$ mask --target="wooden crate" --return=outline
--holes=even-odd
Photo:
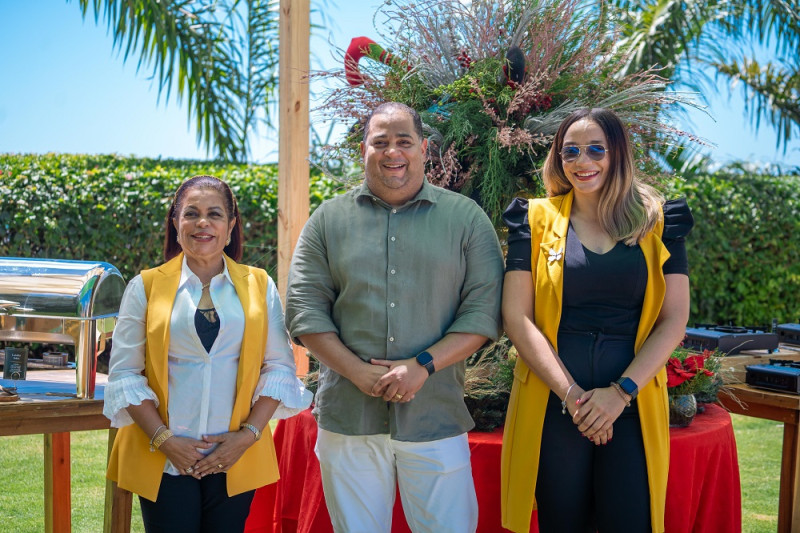
[[[780,345],[777,352],[770,354],[765,351],[752,352],[744,351],[734,355],[726,356],[722,359],[720,372],[724,383],[728,384],[745,383],[746,366],[760,364],[768,364],[770,359],[783,360],[800,361],[800,347],[785,345]]]

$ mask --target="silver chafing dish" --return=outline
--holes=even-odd
[[[117,268],[105,262],[0,257],[0,341],[75,345],[76,379],[77,397],[91,399],[94,395],[98,355],[103,351],[111,337],[116,321],[125,283]]]

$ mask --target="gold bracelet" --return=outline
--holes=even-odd
[[[165,430],[158,434],[158,436],[154,439],[150,448],[150,451],[153,452],[159,448],[165,441],[174,436],[173,432],[169,429],[165,429]]]
[[[631,404],[627,394],[624,392],[619,384],[615,382],[610,382],[610,384],[617,392],[623,400],[628,408]]]
[[[240,429],[245,428],[246,428],[251,431],[254,435],[255,440],[258,441],[261,437],[261,431],[257,429],[254,425],[245,422],[245,423],[240,424]]]
[[[156,429],[153,433],[153,434],[149,442],[150,447],[151,451],[154,451],[153,444],[154,441],[157,435],[158,435],[162,428],[166,429],[168,427],[167,426],[163,424],[156,428]]]

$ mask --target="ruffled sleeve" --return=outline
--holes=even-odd
[[[147,302],[141,277],[136,275],[126,287],[121,303],[117,323],[113,333],[113,342],[110,357],[110,369],[108,382],[104,389],[104,404],[103,413],[110,421],[112,427],[123,427],[134,422],[126,410],[129,405],[139,405],[145,400],[153,400],[158,407],[158,400],[154,391],[148,386],[147,379],[142,375],[145,365],[145,342],[146,328],[145,323]]]
[[[113,381],[109,381],[104,390],[104,402],[103,413],[110,421],[111,426],[117,428],[126,426],[134,422],[126,409],[129,405],[139,405],[145,400],[152,400],[157,408],[159,403],[155,393],[147,384],[147,379],[141,375],[129,375]]]
[[[305,388],[303,384],[296,376],[296,367],[294,361],[294,357],[285,324],[283,312],[277,289],[271,277],[268,282],[267,295],[267,305],[269,316],[269,327],[265,357],[260,376],[252,401],[254,404],[262,395],[281,401],[272,418],[277,419],[288,418],[297,414],[308,408],[313,398],[313,394]]]
[[[508,228],[508,249],[506,259],[506,272],[511,271],[531,271],[531,234],[528,219],[528,199],[522,198],[515,198],[504,212],[502,217],[504,222]]]
[[[685,238],[694,226],[694,220],[685,198],[667,201],[663,206],[664,218],[664,228],[662,236],[662,240],[670,253],[670,257],[665,263],[663,267],[664,274],[689,274],[687,253],[685,246]]]

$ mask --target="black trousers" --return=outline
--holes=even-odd
[[[227,495],[226,473],[212,474],[198,480],[190,476],[175,476],[164,473],[156,502],[139,497],[144,527],[147,533],[228,533],[243,532],[255,490],[230,497]]]
[[[614,423],[612,440],[606,445],[595,445],[580,433],[569,415],[562,414],[560,399],[551,392],[546,409],[536,490],[539,526],[541,533],[627,532],[634,533],[651,531],[649,486],[639,416],[635,400]],[[633,358],[634,339],[627,337],[588,334],[558,334],[559,355],[579,385],[586,390],[607,386],[618,378]]]

